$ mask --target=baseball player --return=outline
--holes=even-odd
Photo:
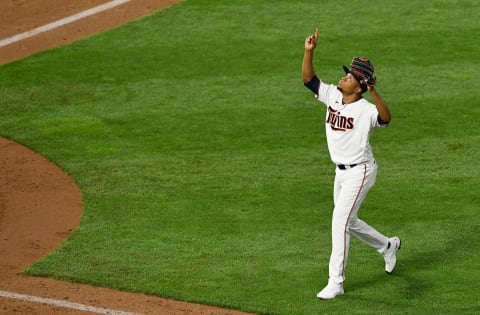
[[[334,208],[332,218],[332,248],[329,266],[329,280],[325,288],[317,294],[317,298],[324,299],[331,299],[344,294],[343,283],[345,279],[345,269],[348,257],[350,234],[370,246],[384,256],[386,274],[392,274],[396,265],[396,255],[402,243],[398,237],[388,238],[363,221],[359,219],[357,215],[361,204],[369,191],[375,183],[377,172],[377,166],[369,143],[369,139],[374,129],[387,126],[391,119],[389,110],[385,102],[377,92],[374,87],[376,80],[374,73],[374,67],[368,59],[359,57],[353,58],[350,69],[343,65],[345,74],[336,86],[322,82],[316,75],[313,65],[313,53],[318,41],[318,27],[313,35],[308,36],[305,41],[305,50],[302,67],[302,76],[305,86],[315,94],[315,98],[326,105],[326,119],[325,123],[327,143],[331,159],[336,165],[334,185]],[[375,104],[369,103],[362,95],[368,90]]]

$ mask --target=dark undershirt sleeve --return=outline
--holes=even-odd
[[[314,75],[312,79],[307,83],[304,83],[304,85],[308,88],[314,93],[317,95],[319,90],[320,82],[319,78],[315,75]]]
[[[387,125],[389,124],[388,122],[384,122],[381,118],[379,114],[377,117],[378,124],[379,123],[381,125]]]

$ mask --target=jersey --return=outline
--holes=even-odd
[[[371,135],[375,128],[384,127],[388,125],[379,119],[379,114],[375,105],[362,98],[350,104],[344,104],[342,100],[342,93],[338,90],[336,86],[319,81],[317,87],[318,91],[315,93],[316,99],[325,104],[327,109],[325,123],[327,143],[331,159],[336,164],[349,165],[365,163],[374,160],[373,153],[369,141]]]

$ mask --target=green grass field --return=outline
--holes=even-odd
[[[262,1],[254,0],[212,1],[188,0],[146,18],[105,33],[0,67],[0,134],[18,142],[47,157],[71,175],[83,193],[85,210],[80,227],[61,247],[27,269],[26,273],[268,314],[480,314],[479,162],[480,150],[480,111],[479,6],[477,1],[387,1],[377,4],[370,1]],[[336,83],[343,73],[341,66],[357,55],[369,56],[377,66],[378,90],[387,101],[394,117],[389,127],[373,134],[372,144],[379,167],[379,177],[358,215],[387,235],[399,235],[403,242],[395,275],[386,276],[382,257],[353,238],[345,286],[346,296],[330,301],[319,301],[314,296],[326,284],[330,251],[330,227],[334,166],[330,161],[324,137],[324,108],[302,84],[301,73],[304,40],[317,26],[321,33],[314,61],[318,75],[326,82]]]

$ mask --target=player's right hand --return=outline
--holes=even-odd
[[[316,28],[315,33],[314,35],[311,35],[306,38],[305,43],[305,50],[309,51],[313,51],[315,49],[318,39],[318,28]]]

